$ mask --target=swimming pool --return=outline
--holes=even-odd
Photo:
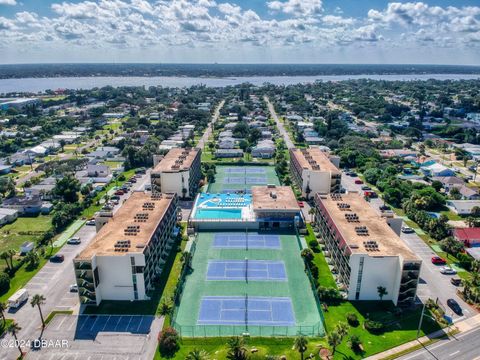
[[[217,193],[219,194],[211,193],[201,193],[197,201],[197,207],[202,209],[207,208],[212,208],[225,207],[236,208],[248,206],[251,204],[252,199],[250,194],[241,195],[235,194]]]
[[[199,219],[242,219],[242,209],[223,209],[201,208],[197,208],[194,218]]]

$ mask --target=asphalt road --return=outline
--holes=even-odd
[[[216,122],[218,119],[220,115],[220,110],[223,106],[226,100],[222,100],[216,108],[211,121],[208,126],[200,140],[198,141],[197,146],[199,148],[204,149],[212,132],[212,124]]]
[[[273,105],[269,100],[267,96],[265,96],[264,99],[268,107],[270,113],[272,117],[276,123],[276,125],[280,133],[283,137],[285,141],[286,145],[288,149],[292,148],[296,147],[295,146],[290,137],[283,124],[279,119],[277,115]]]
[[[480,360],[480,351],[479,347],[480,341],[480,329],[475,329],[458,335],[457,335],[448,339],[442,340],[422,349],[398,358],[400,360],[449,360],[447,359],[456,360]]]
[[[454,322],[476,314],[467,304],[456,295],[457,288],[450,283],[451,275],[444,275],[440,273],[439,266],[432,264],[431,257],[435,255],[434,251],[415,233],[409,234],[402,233],[400,237],[409,248],[422,259],[422,266],[420,276],[420,283],[417,290],[417,297],[423,301],[429,298],[438,299],[446,312],[446,314],[453,317]],[[342,186],[349,191],[355,191],[362,192],[361,185],[353,183],[358,178],[347,176],[343,171],[342,176]],[[449,298],[455,299],[460,305],[464,311],[462,317],[453,313],[446,303]],[[375,199],[371,199],[370,204],[380,215],[380,208],[384,203],[380,197]]]

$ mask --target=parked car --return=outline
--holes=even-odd
[[[64,261],[64,256],[65,255],[57,254],[55,255],[50,258],[50,262],[59,263]]]
[[[411,227],[407,226],[402,226],[401,230],[402,232],[407,234],[414,233],[414,231]]]
[[[120,195],[124,195],[124,191],[121,190],[117,190],[114,194],[120,196]]]
[[[431,262],[436,265],[445,265],[447,263],[446,260],[438,256],[434,256],[431,258]]]
[[[120,200],[120,196],[118,195],[114,195],[109,199],[116,200]]]
[[[451,299],[447,299],[447,305],[458,315],[462,315],[463,312],[460,306],[456,300],[449,298]]]
[[[356,175],[358,174],[354,172],[350,172],[349,175],[349,176],[354,177],[358,176]]]
[[[304,207],[304,205],[303,201],[299,201],[297,202],[299,207],[302,208]]]
[[[390,210],[391,210],[389,206],[387,205],[383,205],[378,208],[383,211]]]
[[[460,278],[454,277],[450,279],[450,282],[455,286],[460,286],[462,284],[462,280]]]
[[[81,243],[81,239],[78,237],[74,237],[70,238],[67,242],[67,244],[72,245],[77,245]]]
[[[371,190],[371,187],[370,187],[366,185],[365,185],[360,188],[363,190]]]
[[[69,288],[70,292],[78,292],[78,285],[76,284],[71,284]]]
[[[138,181],[134,178],[132,178],[128,181],[131,183],[135,183]]]
[[[88,221],[87,219],[86,225],[90,226],[94,226],[96,225],[95,220],[96,219],[89,219]]]
[[[440,272],[445,275],[454,275],[458,272],[449,266],[444,266],[440,268]]]
[[[355,184],[363,184],[363,181],[360,179],[356,179],[355,182]]]

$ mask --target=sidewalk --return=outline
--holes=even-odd
[[[411,348],[419,345],[420,343],[424,344],[430,340],[444,336],[447,333],[443,330],[440,330],[422,337],[417,340],[410,341],[399,346],[377,354],[371,356],[365,359],[368,360],[380,360],[393,355],[398,354]],[[472,329],[480,326],[480,314],[475,316],[461,321],[457,323],[452,325],[451,329],[457,329],[459,333],[466,332]]]

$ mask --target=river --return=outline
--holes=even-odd
[[[95,87],[112,86],[116,87],[123,86],[146,86],[185,87],[202,84],[211,87],[223,87],[232,85],[236,85],[247,82],[256,85],[261,85],[265,83],[270,83],[276,85],[288,85],[304,83],[310,83],[316,81],[338,81],[354,79],[365,79],[393,81],[405,81],[434,79],[439,80],[451,80],[480,79],[480,74],[407,74],[403,75],[331,75],[309,76],[266,76],[244,77],[213,78],[191,77],[71,77],[37,78],[0,79],[0,93],[19,92],[30,92],[35,93],[44,91],[50,89],[54,90],[59,89],[90,89]]]

